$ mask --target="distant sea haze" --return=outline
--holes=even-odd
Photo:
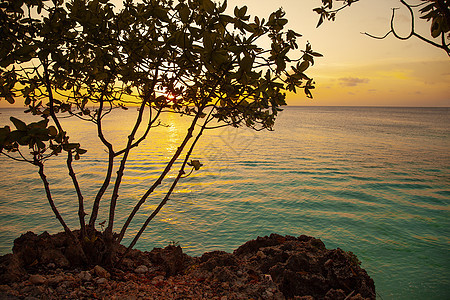
[[[272,233],[295,235],[306,234],[321,238],[329,249],[338,247],[356,254],[369,274],[375,281],[377,292],[383,299],[450,299],[450,128],[450,108],[316,107],[287,107],[279,116],[273,132],[257,132],[247,129],[223,128],[206,132],[192,157],[205,165],[180,183],[167,205],[152,222],[136,247],[145,251],[177,241],[189,255],[200,255],[206,251],[217,250],[232,251],[247,240]],[[31,165],[16,163],[0,155],[0,254],[11,252],[13,240],[27,231],[56,233],[62,229],[52,214],[36,169]],[[170,115],[160,120],[169,127],[154,128],[148,141],[133,152],[129,160],[119,200],[117,226],[121,226],[129,211],[158,176],[185,134],[189,118]],[[72,141],[80,142],[88,151],[75,166],[88,208],[104,178],[107,155],[97,138],[94,125],[74,119],[62,119]],[[47,162],[47,173],[57,206],[72,228],[77,228],[77,200],[65,167],[65,158],[60,156]],[[121,141],[123,146],[137,111],[128,110],[105,121],[106,137],[113,141]],[[127,245],[142,222],[162,198],[177,169],[177,165],[164,184],[146,203],[128,232]],[[31,121],[31,116],[22,117],[21,110],[2,108],[0,116],[0,126],[8,125],[10,114]],[[106,208],[99,218],[99,222],[106,220]],[[110,200],[106,198],[102,205],[105,209]]]

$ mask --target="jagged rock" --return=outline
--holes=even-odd
[[[91,281],[92,279],[92,275],[87,271],[82,271],[77,275],[80,280],[83,281]]]
[[[88,260],[83,250],[81,245],[69,239],[68,240],[67,245],[65,248],[64,256],[65,256],[72,266],[80,266],[85,264]]]
[[[38,285],[45,284],[47,280],[48,279],[44,276],[36,274],[29,276],[29,281],[33,284]]]
[[[65,277],[61,275],[57,275],[55,276],[51,276],[47,281],[48,285],[53,286],[57,286],[57,285],[65,280]]]
[[[327,293],[324,298],[324,300],[344,300],[347,296],[344,292],[344,291],[340,289],[336,290],[334,289],[330,289]]]
[[[32,232],[28,232],[22,235],[14,241],[13,254],[17,255],[22,262],[24,267],[40,264],[45,265],[53,264],[58,267],[66,268],[70,266],[78,266],[86,263],[86,258],[81,248],[81,246],[76,243],[64,233],[59,233],[51,236],[47,231],[38,236]]]
[[[127,258],[123,258],[121,263],[123,268],[130,270],[132,270],[136,268],[136,264],[133,260],[133,259],[126,257]]]
[[[0,283],[8,283],[23,280],[24,276],[26,278],[27,274],[26,270],[22,267],[22,262],[18,256],[13,254],[8,254],[0,257]]]
[[[201,256],[200,260],[202,263],[202,267],[208,270],[209,271],[213,270],[215,267],[220,266],[237,266],[238,262],[234,256],[232,255],[234,254],[227,253],[223,251],[215,251],[207,253],[206,253]]]
[[[48,265],[53,264],[56,268],[56,266],[61,267],[67,267],[71,266],[69,261],[64,255],[61,251],[54,249],[48,249],[50,250],[44,252],[40,255],[40,259],[39,259],[42,264],[46,264]]]
[[[111,276],[109,272],[102,267],[98,265],[96,265],[93,270],[93,271],[98,277],[105,278],[109,278]]]
[[[144,265],[141,265],[137,267],[134,271],[135,273],[142,274],[147,273],[149,271],[148,267]]]
[[[185,269],[186,263],[190,259],[187,255],[183,253],[180,246],[171,246],[171,245],[164,248],[156,248],[152,250],[152,251],[148,253],[153,263],[157,264],[162,266],[163,271],[165,271],[168,276],[176,275]]]
[[[109,281],[107,279],[102,277],[103,278],[98,278],[96,281],[97,284],[105,284]]]
[[[291,298],[298,296],[314,295],[314,297],[323,298],[331,289],[336,290],[341,289],[349,295],[352,291],[356,297],[359,293],[363,298],[375,299],[375,287],[373,281],[359,265],[355,256],[340,249],[330,250],[326,249],[324,244],[319,240],[311,237],[301,236],[297,238],[288,236],[284,237],[274,234],[268,237],[260,238],[246,243],[233,252],[238,256],[246,260],[257,270],[269,273],[274,281],[286,297]],[[260,251],[265,256],[262,260]]]
[[[50,299],[71,298],[89,298],[118,299],[130,297],[156,299],[190,298],[195,299],[265,299],[269,300],[296,299],[350,300],[375,299],[375,287],[373,281],[359,265],[359,261],[354,254],[338,249],[330,250],[318,239],[306,236],[293,237],[274,234],[247,242],[231,253],[216,251],[206,253],[199,257],[191,257],[183,253],[181,247],[172,245],[165,248],[156,248],[149,252],[131,250],[126,257],[122,257],[121,263],[105,270],[101,265],[89,264],[79,253],[63,232],[52,236],[45,232],[38,236],[30,232],[23,235],[15,241],[12,255],[0,256],[0,287],[7,297],[25,299],[29,297]],[[125,247],[118,246],[118,256],[125,254]],[[98,240],[94,237],[90,240],[93,246]],[[92,251],[101,255],[101,251]],[[98,242],[101,248],[103,242]],[[91,268],[91,271],[82,271]]]

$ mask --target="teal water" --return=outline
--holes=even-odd
[[[274,132],[256,132],[246,129],[219,129],[207,132],[192,158],[201,160],[205,167],[182,181],[166,206],[150,225],[136,247],[145,250],[177,241],[189,255],[198,255],[211,250],[232,251],[247,240],[272,233],[295,235],[306,234],[321,238],[329,249],[338,247],[355,253],[375,282],[380,299],[450,299],[450,225],[450,108],[374,108],[352,107],[288,107],[280,115]],[[14,238],[27,230],[56,232],[61,230],[46,201],[41,182],[33,166],[14,163],[0,156],[0,254],[10,253]],[[151,184],[184,135],[188,119],[171,115],[162,119],[163,123],[171,126],[155,128],[151,139],[133,152],[119,200],[117,225],[122,225],[127,212]],[[72,140],[80,141],[88,151],[75,166],[88,207],[102,181],[106,154],[97,141],[91,124],[80,124],[68,118],[63,125],[78,130],[70,135]],[[64,157],[48,161],[47,173],[57,205],[72,228],[77,226],[76,211],[77,200],[66,174]],[[108,138],[115,140],[126,137],[135,111],[128,110],[115,121],[107,121]],[[165,184],[148,201],[128,232],[127,244],[141,223],[163,197],[165,189],[174,176],[173,171]],[[1,109],[0,125],[8,123],[9,114],[20,116],[19,110]],[[99,221],[106,219],[106,213],[100,216]]]

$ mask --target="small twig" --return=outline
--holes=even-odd
[[[419,5],[411,5],[402,0],[399,1],[408,9],[411,17],[411,31],[407,36],[403,37],[398,34],[395,30],[394,25],[395,15],[395,11],[400,8],[392,8],[392,14],[390,24],[391,29],[383,36],[377,36],[370,34],[366,32],[362,33],[363,34],[375,39],[384,39],[392,33],[397,39],[402,40],[407,40],[411,37],[414,36],[427,43],[431,45],[444,50],[450,57],[450,50],[448,46],[445,42],[445,33],[442,33],[442,43],[440,44],[426,38],[419,34],[415,32],[414,12],[411,8],[421,6]]]
[[[354,293],[356,291],[353,290],[349,295],[348,294],[344,300],[346,300],[350,299],[350,298]]]
[[[181,178],[185,178],[191,175],[193,172],[195,168],[193,167],[189,173],[185,175],[180,177]]]

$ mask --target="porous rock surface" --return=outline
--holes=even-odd
[[[0,299],[218,299],[222,300],[237,299],[300,299],[304,300],[317,299],[355,300],[376,298],[374,282],[359,265],[359,261],[354,254],[338,249],[330,250],[318,239],[303,235],[299,237],[285,236],[274,234],[246,242],[232,253],[220,251],[207,252],[200,257],[191,257],[183,253],[181,247],[172,245],[165,248],[156,248],[149,252],[134,250],[116,266],[108,268],[96,265],[84,265],[79,261],[79,257],[62,233],[56,235],[27,233],[16,240],[12,253],[0,257]]]

